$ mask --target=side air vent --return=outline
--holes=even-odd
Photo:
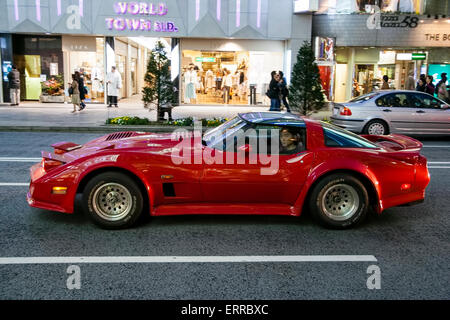
[[[118,133],[114,133],[109,135],[105,140],[105,141],[109,141],[121,139],[130,137],[135,135],[137,133],[133,132],[120,132]]]

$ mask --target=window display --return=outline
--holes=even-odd
[[[248,68],[249,52],[212,52],[185,50],[183,54],[182,83],[182,99],[183,103],[202,104],[248,104]]]
[[[71,51],[69,55],[70,63],[70,72],[73,73],[78,70],[84,78],[85,88],[87,92],[85,102],[96,103],[103,103],[104,101],[104,38],[96,38],[96,51]]]

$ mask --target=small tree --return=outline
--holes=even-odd
[[[170,63],[165,50],[163,43],[158,41],[155,47],[151,52],[145,77],[145,85],[142,91],[143,95],[143,101],[146,106],[151,103],[156,106],[158,122],[159,121],[164,118],[163,108],[171,107],[175,100],[175,89],[171,80]]]
[[[313,51],[309,42],[305,41],[303,45],[299,50],[297,57],[297,61],[293,68],[290,87],[289,88],[289,102],[292,109],[303,115],[307,115],[313,111],[321,109],[324,103],[324,96],[322,90],[319,70],[315,60],[314,51]]]

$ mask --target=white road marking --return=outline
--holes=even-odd
[[[0,183],[0,186],[27,186],[27,187],[31,184],[27,183]]]
[[[378,260],[372,255],[293,255],[291,256],[121,256],[106,256],[102,257],[97,256],[87,257],[8,257],[0,258],[0,265],[35,264],[109,264],[113,263],[117,264],[134,263],[233,263],[292,262],[377,262]]]
[[[41,158],[32,158],[14,157],[0,157],[0,162],[35,162],[39,162],[43,159]]]
[[[450,146],[448,145],[441,145],[443,146],[435,145],[425,145],[422,147],[427,148],[450,148]]]

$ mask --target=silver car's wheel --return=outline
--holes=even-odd
[[[127,188],[120,184],[116,183],[107,183],[100,186],[95,190],[93,197],[93,209],[99,216],[108,221],[117,221],[122,219],[128,215],[132,207],[132,197],[130,192]]]
[[[385,123],[381,121],[377,120],[375,120],[370,122],[365,126],[364,133],[371,135],[384,135],[388,133],[388,129]]]
[[[138,185],[131,177],[126,174],[118,172],[104,172],[92,178],[87,184],[83,192],[83,209],[88,213],[95,223],[104,228],[111,229],[117,229],[129,227],[135,223],[143,211],[144,201],[143,195]]]
[[[329,187],[323,194],[322,199],[322,211],[331,219],[337,221],[343,221],[351,218],[356,212],[359,206],[359,197],[356,191],[352,186],[345,184],[340,184]]]

